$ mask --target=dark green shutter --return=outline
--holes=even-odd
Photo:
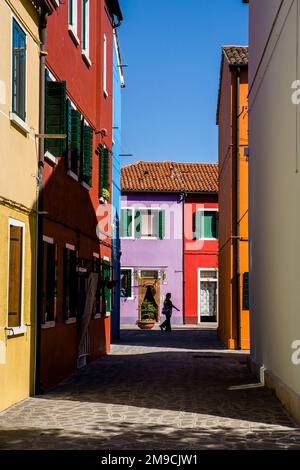
[[[64,292],[63,301],[63,308],[64,318],[67,319],[69,318],[70,296],[70,288],[69,290],[70,282],[70,252],[71,251],[66,248],[64,250],[63,268],[64,276],[64,283],[63,288]]]
[[[110,153],[108,149],[106,148],[104,148],[102,153],[103,163],[103,184],[102,189],[109,189],[109,159]]]
[[[128,298],[132,297],[132,271],[128,269],[127,272],[127,287],[126,292],[127,290],[127,296]]]
[[[81,125],[82,121],[82,117],[79,111],[71,109],[71,169],[77,176],[78,174],[81,146],[81,132],[82,128]]]
[[[104,189],[109,190],[109,171],[110,153],[109,149],[105,148],[102,148],[101,151],[100,155],[99,170],[99,197],[103,196],[102,195],[102,190]]]
[[[105,287],[104,290],[104,300],[106,308],[105,309],[105,313],[106,313],[110,312],[111,308],[111,291],[109,288]],[[106,260],[104,260],[103,263],[103,279],[106,280],[110,280],[111,276],[110,273],[111,271],[110,266],[110,262]]]
[[[67,162],[66,160],[67,165],[67,169],[68,171],[71,167],[71,154],[72,134],[72,109],[71,102],[68,98],[67,101],[67,111],[66,116],[67,124],[66,122],[67,136],[67,150],[66,148],[67,156]]]
[[[165,234],[165,212],[164,210],[160,210],[159,213],[159,238],[162,239],[164,238]]]
[[[128,209],[122,209],[121,212],[121,237],[126,238],[131,237],[132,235],[132,210]]]
[[[141,218],[141,211],[139,210],[135,210],[134,222],[134,226],[135,238],[141,238],[142,229],[141,224],[142,223]]]
[[[249,272],[245,272],[243,275],[243,310],[249,310]]]
[[[91,187],[92,181],[92,165],[93,143],[93,130],[88,125],[84,124],[83,129],[83,168],[82,172],[83,172],[82,178],[83,176],[83,181],[90,185]]]
[[[45,134],[66,134],[67,130],[67,119],[66,115],[67,111],[66,96],[66,81],[59,82],[51,81],[47,81],[46,84],[45,109]],[[65,156],[67,145],[67,139],[45,139],[45,151],[49,151],[53,156]]]

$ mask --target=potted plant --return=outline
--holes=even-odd
[[[105,203],[109,200],[110,196],[110,192],[106,188],[102,188],[100,198],[100,202]]]
[[[156,323],[155,319],[156,309],[154,305],[150,302],[146,300],[142,302],[141,309],[141,319],[136,322],[136,323],[140,329],[152,329]]]

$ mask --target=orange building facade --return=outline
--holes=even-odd
[[[250,349],[249,278],[248,245],[248,48],[240,46],[223,46],[222,51],[222,57],[217,118],[217,124],[219,128],[219,318],[218,337],[228,349]]]

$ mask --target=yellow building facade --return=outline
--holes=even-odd
[[[0,391],[0,411],[27,397],[34,391],[35,326],[36,243],[36,218],[38,151],[39,107],[39,15],[37,2],[26,0],[0,0],[0,16],[1,20],[0,39],[0,157],[1,164],[0,177]]]
[[[223,46],[222,51],[222,57],[217,122],[219,129],[219,319],[218,336],[228,349],[250,349],[249,278],[248,225],[248,48],[241,46]]]

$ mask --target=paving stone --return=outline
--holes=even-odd
[[[79,371],[48,394],[23,401],[0,414],[0,449],[7,449],[163,449],[300,449],[300,430],[290,419],[274,395],[251,377],[247,368],[247,352],[228,351],[216,340],[216,331],[193,328],[175,327],[171,335],[164,335],[159,329],[144,333],[137,329],[129,328],[122,330],[121,340],[112,345],[111,354],[98,360],[87,368]],[[250,389],[242,387],[251,384]]]

